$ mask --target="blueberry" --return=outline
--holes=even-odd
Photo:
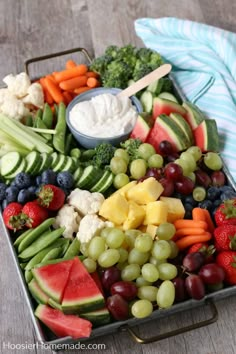
[[[233,189],[229,190],[227,190],[220,195],[221,202],[222,201],[224,201],[229,199],[236,198],[236,192],[233,191]]]
[[[190,204],[194,207],[197,206],[198,202],[195,200],[194,199],[192,195],[189,195],[185,197],[185,202],[186,204]]]
[[[22,173],[17,174],[15,178],[15,182],[16,186],[20,188],[21,189],[29,187],[31,184],[31,176],[28,174],[24,172],[20,172]]]
[[[222,200],[221,199],[217,199],[213,201],[213,208],[217,208],[222,204]]]
[[[211,200],[212,201],[213,201],[219,198],[219,197],[221,193],[221,189],[217,187],[213,187],[215,186],[208,188],[207,193],[207,199]]]
[[[14,179],[10,184],[10,186],[12,186],[18,188],[19,191],[19,188],[16,183]]]
[[[0,183],[0,201],[3,201],[5,197],[6,193],[5,194],[7,187],[8,186],[4,183]]]
[[[38,186],[42,185],[42,177],[40,176],[36,176],[35,181],[36,185]]]
[[[57,173],[50,169],[47,170],[46,170],[42,173],[41,177],[42,181],[42,184],[50,184],[54,185],[56,184],[57,174]]]
[[[227,185],[223,185],[225,186],[220,187],[220,191],[223,193],[227,191],[234,191],[232,187]]]
[[[57,179],[57,183],[59,187],[66,189],[71,189],[73,187],[74,183],[74,179],[72,174],[68,171],[63,171],[59,173],[58,172]]]
[[[187,219],[191,219],[192,217],[192,210],[194,206],[190,203],[186,203],[184,204],[185,212],[185,218]]]
[[[18,194],[17,201],[19,203],[24,204],[31,200],[31,195],[28,189],[21,189]]]
[[[212,208],[213,204],[211,200],[210,200],[207,199],[203,201],[198,204],[199,207],[205,209],[210,210]]]
[[[5,198],[2,202],[2,210],[4,210],[9,203]]]
[[[9,186],[6,190],[6,192],[5,193],[7,202],[9,203],[17,201],[18,192],[19,192],[18,188],[17,188],[13,186]]]

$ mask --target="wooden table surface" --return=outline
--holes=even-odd
[[[91,55],[101,55],[108,44],[121,45],[131,43],[138,46],[143,45],[136,35],[134,29],[134,20],[143,17],[153,17],[158,18],[168,16],[188,19],[203,22],[236,32],[236,2],[230,0],[128,0],[0,0],[0,78],[9,73],[18,73],[24,69],[23,64],[25,59],[48,53],[64,50],[75,47],[85,47]],[[236,299],[232,297],[217,303],[219,315],[219,320],[210,326],[152,344],[142,345],[134,343],[127,333],[122,333],[104,336],[92,341],[93,344],[106,344],[106,350],[83,350],[84,353],[123,353],[198,354],[229,354],[236,353],[235,319],[236,307]],[[35,343],[35,336],[29,313],[11,256],[3,237],[0,237],[1,270],[0,275],[0,325],[1,353],[28,353],[35,352],[41,354],[50,353],[48,349],[37,347],[31,350],[29,346]],[[138,327],[137,332],[146,337],[167,331],[206,318],[208,314],[205,308],[183,313]],[[55,70],[63,63],[64,59],[56,59],[54,63]],[[41,68],[45,73],[51,70],[49,63],[45,63]],[[28,349],[24,349],[23,345],[28,345]],[[75,353],[75,350],[67,353]]]

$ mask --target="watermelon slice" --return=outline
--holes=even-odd
[[[35,316],[41,320],[49,329],[59,337],[65,337],[69,336],[75,339],[89,337],[91,333],[92,327],[92,323],[85,319],[80,318],[74,315],[67,315],[63,314],[60,310],[54,309],[46,305],[39,304],[35,312]]]
[[[101,292],[95,282],[77,256],[74,260],[70,275],[69,280],[64,293],[62,302],[62,306],[63,312],[68,313],[79,313],[86,312],[98,309],[104,307],[104,298]]]
[[[171,113],[170,116],[178,125],[181,129],[182,131],[185,135],[189,142],[189,146],[193,145],[194,143],[193,133],[191,128],[187,121],[181,115],[177,113]]]
[[[204,114],[201,112],[197,106],[189,102],[184,102],[183,105],[187,112],[184,117],[190,126],[192,130],[196,129],[197,127],[205,118]]]
[[[211,151],[218,152],[219,150],[219,136],[218,134],[216,121],[213,119],[207,119],[203,121],[202,121],[194,131],[195,143],[202,151],[203,152]]]
[[[99,275],[97,271],[96,271],[92,273],[90,273],[90,275],[98,287],[104,297],[105,297],[104,291]]]
[[[178,113],[182,115],[183,117],[187,113],[186,109],[181,105],[175,102],[165,99],[157,97],[153,99],[153,106],[152,115],[154,120],[162,114],[164,114],[168,115],[171,113]]]
[[[104,308],[86,313],[80,314],[80,317],[89,320],[93,325],[94,326],[104,325],[110,322],[111,319],[109,311],[105,306]]]
[[[45,294],[39,286],[35,279],[32,279],[28,285],[30,291],[35,300],[40,304],[48,304],[49,299],[48,295]]]
[[[70,271],[74,261],[72,258],[71,260],[67,260],[54,264],[50,264],[36,268],[32,269],[33,276],[44,293],[57,302],[60,303],[62,299],[65,287],[66,287],[70,273]]]
[[[132,132],[130,136],[130,138],[136,139],[140,139],[143,142],[145,142],[151,129],[151,121],[153,121],[151,116],[150,115],[146,116],[142,115],[138,115],[135,125]],[[148,119],[148,117],[151,117],[151,119]]]

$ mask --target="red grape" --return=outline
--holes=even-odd
[[[208,188],[211,183],[211,179],[209,175],[204,171],[199,169],[194,172],[196,176],[196,184],[198,184],[206,188]]]
[[[174,191],[174,184],[172,180],[165,178],[161,178],[159,181],[163,187],[164,189],[164,190],[161,195],[162,196],[169,197],[173,195]]]
[[[173,180],[177,180],[183,176],[183,170],[181,166],[173,162],[171,162],[166,165],[164,170],[165,176],[169,179]]]
[[[198,300],[202,299],[205,295],[205,289],[204,284],[200,276],[199,275],[191,274],[185,280],[185,285],[187,292],[191,298]]]
[[[198,270],[203,265],[205,261],[205,257],[202,252],[194,252],[186,255],[183,260],[183,265],[185,269],[189,272],[192,272]]]
[[[198,274],[202,279],[204,283],[209,284],[215,284],[219,283],[223,281],[225,277],[225,273],[223,269],[215,263],[209,263],[203,266],[202,266]]]
[[[120,280],[121,278],[121,272],[117,267],[113,266],[114,267],[107,268],[102,274],[101,280],[103,286],[106,291],[109,291],[112,284]]]
[[[117,282],[112,285],[110,290],[112,295],[117,294],[121,295],[123,298],[129,301],[134,299],[136,297],[138,290],[136,284],[130,281],[121,281]]]
[[[221,171],[214,171],[211,175],[212,185],[215,186],[219,187],[225,185],[226,181],[226,179],[225,174]]]
[[[178,159],[180,155],[176,152],[174,153],[172,153],[172,154],[165,157],[167,162],[173,162],[177,159]]]
[[[195,186],[194,182],[189,178],[184,176],[182,176],[179,180],[175,182],[175,188],[176,192],[180,193],[184,195],[188,195],[191,194]]]
[[[173,145],[168,141],[167,140],[163,140],[159,145],[158,149],[159,153],[163,156],[167,156],[172,154],[174,151]]]
[[[129,316],[129,307],[128,302],[120,295],[118,293],[107,298],[107,307],[109,311],[116,320],[126,320]]]
[[[149,168],[146,173],[145,176],[146,177],[153,177],[157,179],[158,180],[163,177],[164,173],[164,169],[162,168]]]
[[[185,283],[183,279],[179,277],[177,277],[172,280],[172,281],[175,287],[175,301],[178,302],[184,301],[187,297],[187,295],[185,287]]]

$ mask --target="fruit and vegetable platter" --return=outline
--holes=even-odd
[[[6,87],[0,90],[0,200],[6,235],[14,255],[31,307],[36,326],[40,325],[44,334],[43,340],[50,341],[65,337],[74,340],[89,338],[98,332],[104,334],[112,328],[118,328],[124,324],[138,324],[175,309],[184,309],[185,305],[193,307],[218,294],[234,293],[236,282],[236,196],[235,185],[225,167],[219,152],[219,134],[216,121],[207,117],[197,106],[180,98],[170,77],[166,76],[153,82],[136,94],[142,105],[143,112],[136,113],[136,120],[128,137],[115,146],[105,139],[93,148],[84,148],[68,128],[66,115],[72,102],[87,92],[91,93],[99,87],[124,89],[162,65],[164,61],[159,54],[147,48],[139,48],[129,45],[120,48],[113,45],[108,47],[103,55],[93,60],[87,65],[69,59],[61,70],[33,80],[24,72],[17,75],[7,75],[3,80]]]

